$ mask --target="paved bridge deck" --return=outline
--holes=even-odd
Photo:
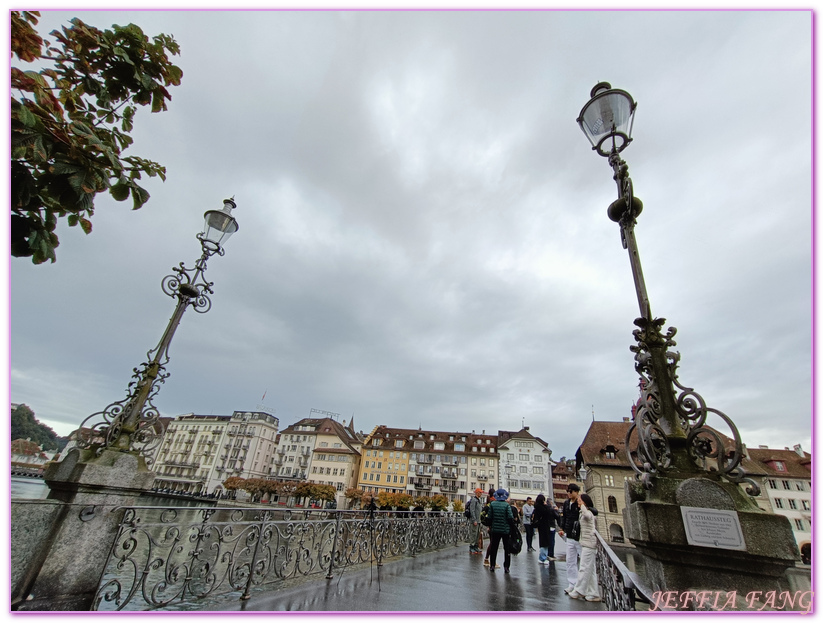
[[[567,586],[565,561],[557,561],[548,566],[538,564],[538,552],[524,552],[512,558],[511,573],[505,575],[502,568],[502,551],[498,553],[498,563],[501,567],[493,573],[483,566],[483,556],[469,555],[467,546],[461,545],[433,552],[387,562],[382,567],[336,570],[335,577],[329,580],[322,577],[291,586],[254,593],[248,601],[238,602],[221,609],[250,611],[355,612],[379,611],[414,612],[516,611],[520,612],[561,611],[601,611],[605,609],[602,603],[570,599],[562,590]]]

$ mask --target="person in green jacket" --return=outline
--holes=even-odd
[[[494,499],[491,503],[489,513],[492,520],[489,527],[490,537],[490,571],[495,572],[496,559],[499,546],[502,540],[504,551],[504,573],[510,573],[511,554],[509,536],[514,518],[511,507],[507,502],[509,494],[505,489],[500,488],[494,494]]]

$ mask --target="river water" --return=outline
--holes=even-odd
[[[44,499],[47,497],[49,490],[45,483],[42,479],[19,477],[12,477],[10,480],[10,497],[13,499]]]

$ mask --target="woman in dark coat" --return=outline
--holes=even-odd
[[[540,494],[536,498],[534,506],[534,512],[532,516],[532,522],[538,532],[540,549],[539,556],[539,564],[549,565],[551,561],[555,560],[553,554],[555,533],[552,529],[556,527],[556,522],[559,517],[557,510],[548,506],[544,495]]]

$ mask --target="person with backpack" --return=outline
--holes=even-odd
[[[504,572],[509,574],[511,561],[510,534],[515,521],[511,506],[507,502],[509,494],[505,489],[499,488],[494,495],[494,499],[491,503],[489,509],[490,523],[489,527],[490,533],[490,544],[489,551],[490,571],[495,572],[497,553],[501,541],[504,548]]]
[[[483,493],[483,489],[477,488],[474,493],[474,497],[470,499],[466,506],[465,515],[472,525],[470,532],[470,539],[469,554],[478,554],[482,553],[482,529],[480,521],[480,517],[482,506],[482,501],[480,497]]]

